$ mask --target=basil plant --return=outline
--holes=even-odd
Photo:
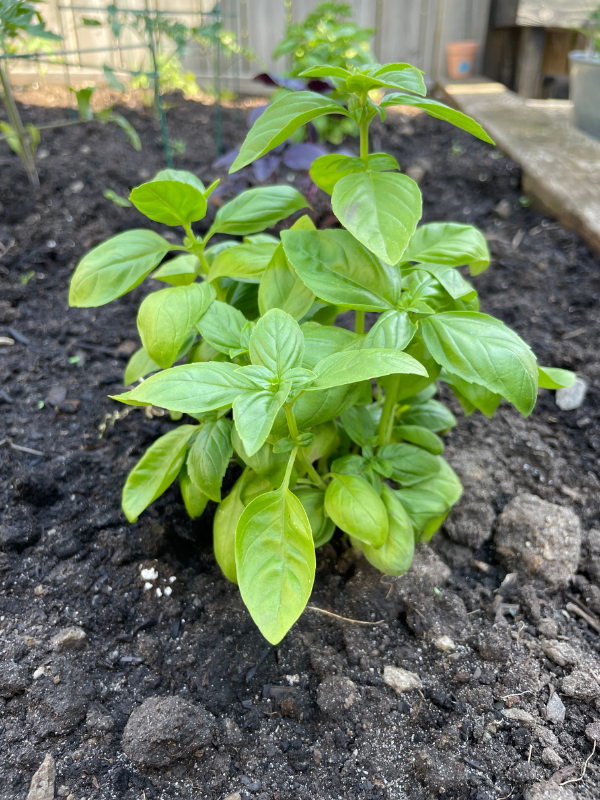
[[[431,538],[462,493],[458,478],[443,457],[440,435],[456,424],[453,415],[435,397],[437,381],[446,383],[469,415],[476,409],[490,417],[504,397],[526,416],[535,405],[538,386],[557,388],[572,383],[572,373],[538,366],[529,345],[501,322],[480,312],[476,291],[457,268],[468,265],[472,276],[488,268],[490,257],[483,234],[471,226],[446,222],[419,225],[422,207],[420,190],[388,153],[369,153],[368,134],[370,122],[395,104],[416,106],[489,142],[484,129],[468,117],[427,97],[421,71],[404,63],[346,69],[321,66],[305,71],[306,76],[326,77],[351,98],[347,108],[325,96],[306,91],[286,95],[268,108],[250,131],[231,170],[235,172],[286,140],[301,125],[326,114],[348,115],[360,128],[360,157],[326,155],[313,162],[311,177],[330,197],[340,228],[320,231],[303,215],[277,239],[262,231],[307,206],[303,196],[289,186],[250,189],[219,209],[204,239],[195,235],[191,225],[204,217],[210,191],[191,173],[167,169],[132,191],[130,199],[149,219],[185,229],[183,244],[173,244],[150,230],[129,230],[101,244],[84,257],[71,280],[70,303],[76,306],[100,306],[130,291],[148,276],[171,285],[149,294],[140,305],[137,322],[143,347],[129,361],[124,382],[137,385],[114,399],[132,405],[159,407],[187,420],[152,444],[126,479],[122,508],[132,522],[177,479],[189,515],[199,517],[210,499],[219,505],[214,518],[214,554],[226,578],[238,583],[246,606],[265,638],[277,644],[301,614],[312,591],[315,573],[315,552],[340,528],[379,571],[398,577],[410,567],[416,542]],[[222,483],[232,457],[244,468],[228,495],[222,496]],[[354,331],[334,325],[338,313],[354,311]],[[393,90],[376,106],[368,92],[381,87]],[[365,312],[378,315],[366,332]]]

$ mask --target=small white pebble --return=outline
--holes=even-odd
[[[153,584],[149,582],[146,582],[144,585],[144,589],[147,591],[152,589],[153,588]]]
[[[38,667],[33,674],[33,679],[36,680],[43,676],[46,672],[45,667]]]
[[[172,593],[172,589],[170,586],[166,586],[164,590],[164,595],[166,596],[170,596]]]
[[[156,588],[156,595],[159,599],[161,597],[163,593],[161,589],[160,588]]]
[[[168,578],[170,583],[174,583],[176,580],[177,579],[176,576],[172,576]]]
[[[141,571],[141,578],[146,581],[152,581],[158,579],[158,571],[153,568],[148,568]]]

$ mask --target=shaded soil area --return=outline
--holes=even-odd
[[[398,580],[379,575],[338,536],[319,552],[312,606],[363,623],[349,622],[309,608],[277,648],[266,647],[233,586],[222,577],[211,552],[211,507],[202,520],[189,521],[174,486],[131,526],[120,512],[120,490],[127,473],[149,444],[173,425],[168,419],[114,403],[106,396],[120,391],[124,364],[137,343],[135,317],[140,298],[153,287],[141,287],[105,308],[68,309],[68,280],[80,256],[112,234],[147,223],[134,209],[119,208],[102,196],[106,188],[123,195],[163,166],[158,128],[146,112],[124,109],[144,142],[142,153],[133,151],[121,132],[92,123],[43,134],[40,195],[31,195],[18,159],[0,143],[0,337],[0,490],[0,799],[24,799],[45,753],[55,759],[57,796],[80,800],[173,798],[415,800],[441,796],[479,800],[599,797],[600,761],[591,748],[600,731],[600,535],[600,443],[599,266],[579,238],[530,208],[520,192],[520,167],[490,147],[425,116],[392,115],[374,131],[374,149],[391,151],[403,166],[421,169],[425,219],[471,222],[484,230],[495,258],[492,268],[475,279],[484,310],[504,320],[532,345],[542,363],[576,370],[590,386],[581,408],[560,412],[551,391],[542,390],[537,408],[527,421],[505,403],[493,419],[463,416],[452,398],[447,398],[460,423],[446,438],[446,456],[465,482],[464,498],[429,547],[420,547],[413,570]],[[569,557],[543,551],[538,557],[576,574],[565,589],[544,581],[535,559],[525,562],[499,543],[500,516],[512,498],[525,492],[555,505],[537,507],[540,514],[570,519],[573,542]],[[214,108],[180,102],[169,110],[171,131],[188,146],[175,165],[192,170],[208,183],[225,172],[214,171]],[[390,686],[390,666],[417,673],[422,685],[399,694]],[[225,143],[238,145],[245,133],[233,110],[223,110]],[[50,122],[64,110],[24,108],[25,121]],[[317,222],[332,224],[325,195],[315,201]],[[277,177],[309,190],[307,178],[282,169]],[[141,577],[141,568],[157,571],[150,580]]]

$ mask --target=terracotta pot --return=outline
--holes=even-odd
[[[479,48],[478,42],[468,40],[448,43],[446,46],[448,75],[452,79],[463,79],[472,76],[476,56]]]

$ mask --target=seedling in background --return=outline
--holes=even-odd
[[[439,380],[448,385],[467,415],[479,410],[490,418],[504,397],[526,416],[534,409],[538,389],[571,385],[573,373],[538,366],[529,345],[501,322],[480,312],[476,291],[458,268],[468,265],[471,276],[481,274],[491,262],[484,236],[472,226],[448,222],[421,224],[421,193],[390,154],[369,152],[369,125],[391,105],[413,105],[490,143],[488,135],[473,119],[427,97],[421,72],[406,63],[346,69],[316,66],[304,74],[326,77],[351,98],[346,109],[330,98],[307,91],[287,95],[270,106],[251,129],[231,171],[236,171],[273,149],[308,121],[331,114],[348,115],[360,130],[360,157],[328,155],[315,160],[310,172],[315,183],[330,195],[341,229],[318,231],[305,215],[277,238],[262,231],[308,205],[291,186],[248,190],[220,209],[205,237],[195,236],[191,225],[204,217],[209,192],[191,173],[167,170],[131,192],[131,203],[153,220],[185,229],[183,244],[177,246],[151,230],[129,230],[98,246],[82,259],[71,281],[70,303],[77,306],[100,306],[137,287],[148,275],[172,285],[148,295],[139,308],[138,325],[143,348],[132,356],[126,371],[126,385],[155,373],[115,399],[130,405],[156,406],[187,417],[150,447],[126,479],[122,507],[132,522],[177,479],[189,515],[199,517],[210,499],[218,504],[213,527],[215,556],[226,577],[239,584],[242,597],[264,637],[277,644],[306,607],[315,577],[315,549],[329,541],[337,526],[379,571],[397,576],[409,569],[416,542],[430,540],[462,493],[458,478],[443,457],[442,434],[457,422],[448,409],[434,398]],[[233,457],[244,469],[226,498],[222,494],[222,481]],[[337,314],[354,309],[355,331],[335,326]],[[375,87],[393,91],[377,106],[368,94]],[[378,314],[375,324],[365,332],[365,312]],[[216,234],[243,238],[211,242]]]

